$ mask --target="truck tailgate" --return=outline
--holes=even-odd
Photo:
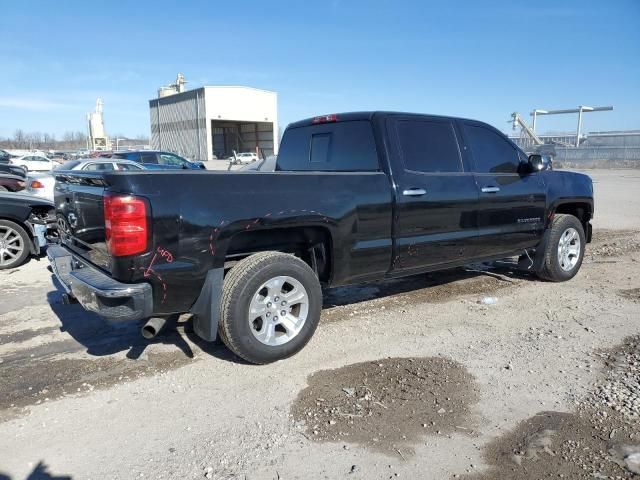
[[[101,173],[55,172],[56,182],[54,192],[54,201],[56,206],[61,242],[75,253],[102,269],[110,272],[112,267],[109,254],[106,248],[103,197],[105,188],[108,184]]]

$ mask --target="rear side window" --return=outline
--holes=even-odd
[[[463,123],[464,132],[472,152],[476,172],[481,173],[517,173],[519,164],[518,152],[512,144],[496,132],[488,128],[481,126]]]
[[[287,129],[283,138],[280,151],[277,160],[277,170],[294,171],[375,171],[379,169],[378,160],[372,127],[369,121],[365,120],[330,123]]]
[[[113,154],[111,158],[118,159],[124,159],[132,161],[140,161],[140,154],[136,152],[127,152],[123,153],[117,153]]]
[[[406,170],[428,173],[463,172],[460,153],[453,125],[447,121],[411,120],[401,120],[396,122],[396,129],[402,158]]]
[[[138,166],[133,164],[125,163],[117,163],[117,169],[120,170],[141,170],[141,167]]]
[[[105,162],[106,163],[95,163],[86,165],[83,169],[83,170],[94,171],[99,171],[114,170],[113,165],[114,164]]]

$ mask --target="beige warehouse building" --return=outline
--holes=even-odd
[[[192,90],[183,91],[179,80],[176,88],[164,87],[159,90],[158,98],[149,101],[151,129],[151,148],[158,150],[168,150],[194,160],[210,160],[216,158],[228,158],[235,152],[257,152],[265,156],[277,154],[278,146],[277,92],[241,86],[207,86]]]

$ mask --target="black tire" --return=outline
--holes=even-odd
[[[538,272],[538,276],[542,279],[555,282],[567,281],[575,276],[579,270],[583,260],[586,242],[583,226],[579,220],[575,216],[567,214],[556,214],[551,224],[549,235],[546,247],[543,253],[544,259],[541,270]],[[571,264],[570,269],[568,263],[564,269],[559,258],[559,246],[562,236],[571,229],[573,229],[577,232],[579,239],[579,251],[575,258],[575,264]]]
[[[316,330],[320,317],[322,305],[322,293],[319,281],[312,269],[302,260],[292,255],[273,251],[258,253],[244,259],[235,266],[225,277],[221,299],[220,312],[219,334],[222,340],[232,352],[250,363],[265,364],[289,357],[300,351],[308,342]],[[298,333],[285,343],[278,345],[268,345],[260,341],[253,332],[253,327],[249,319],[249,306],[252,300],[266,282],[280,276],[290,277],[303,285],[308,301],[308,309],[306,319]]]
[[[31,239],[25,230],[18,224],[8,220],[0,220],[0,229],[3,233],[7,231],[6,229],[10,229],[17,233],[21,240],[22,244],[22,252],[14,258],[10,258],[5,254],[5,250],[0,247],[0,270],[15,268],[23,264],[29,256],[31,248]],[[0,240],[0,242],[7,241],[5,240]],[[0,238],[3,236],[1,233]]]

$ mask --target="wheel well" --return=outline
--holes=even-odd
[[[320,227],[296,227],[294,228],[280,228],[240,232],[231,238],[225,260],[225,268],[233,266],[238,261],[254,253],[265,251],[277,251],[294,254],[311,266],[317,274],[321,282],[328,282],[331,277],[332,242],[330,233],[327,229]]]
[[[592,216],[591,206],[587,203],[579,202],[574,203],[568,203],[559,205],[556,209],[554,213],[559,214],[569,214],[574,216],[579,219],[579,220],[583,226],[585,232],[587,232],[587,225],[590,220]]]

